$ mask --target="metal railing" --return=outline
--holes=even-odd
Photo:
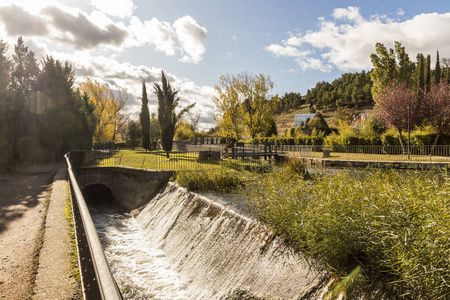
[[[85,299],[114,299],[123,299],[119,289],[110,269],[94,224],[85,201],[74,174],[69,155],[65,155],[69,175],[71,190],[73,196],[72,201],[77,241],[78,252],[83,291]]]
[[[408,156],[407,148],[406,146],[402,147],[401,145],[395,146],[334,146],[329,148],[331,156],[323,158],[339,160],[384,161],[404,161],[427,162],[450,162],[450,146],[446,145],[439,145],[435,146],[427,145],[414,145],[410,146],[410,151]]]
[[[264,155],[254,156],[236,156],[232,158],[231,149],[228,154],[221,151],[210,150],[196,151],[171,151],[168,156],[165,151],[124,151],[87,151],[83,166],[88,167],[107,167],[111,166],[139,168],[154,170],[169,170],[173,171],[203,169],[213,169],[225,165],[229,167],[255,167],[268,165],[272,160],[264,160]]]

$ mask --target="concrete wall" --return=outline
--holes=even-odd
[[[115,167],[97,167],[95,168],[80,168],[76,170],[76,177],[81,190],[90,185],[95,184],[102,184],[109,188],[113,194],[115,200],[126,209],[132,210],[141,206],[149,202],[168,181],[173,174],[171,171],[154,171],[139,169]]]

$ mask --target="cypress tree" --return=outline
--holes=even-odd
[[[158,119],[160,124],[161,140],[161,144],[168,158],[173,145],[173,140],[178,123],[183,115],[188,112],[196,104],[194,103],[184,108],[177,114],[175,110],[179,104],[180,98],[178,95],[178,91],[173,89],[167,79],[163,71],[161,73],[161,85],[154,83],[154,88],[158,101]]]
[[[142,80],[142,104],[140,116],[140,122],[142,130],[142,134],[143,148],[147,150],[150,150],[150,117],[148,105],[147,91],[146,90],[145,80]]]
[[[417,96],[419,104],[422,99],[423,94],[423,90],[425,86],[424,73],[424,58],[423,54],[418,54],[417,57]]]
[[[437,86],[440,83],[441,79],[441,71],[440,64],[439,51],[437,51],[436,59],[435,72],[434,81]]]
[[[426,61],[426,67],[425,82],[426,92],[428,92],[430,91],[431,81],[431,57],[428,53]]]

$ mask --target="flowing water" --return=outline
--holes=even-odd
[[[255,295],[271,296],[283,299],[290,299],[315,288],[320,288],[324,275],[308,265],[304,259],[289,249],[265,227],[254,220],[239,214],[212,200],[189,192],[173,184],[169,184],[166,189],[143,208],[136,217],[123,213],[118,209],[110,206],[92,208],[91,212],[114,275],[122,292],[126,299],[222,299],[234,291],[247,291]]]
[[[186,293],[185,285],[180,278],[179,274],[171,268],[169,263],[163,251],[150,241],[146,237],[144,232],[137,223],[135,218],[128,214],[124,214],[118,207],[104,205],[89,208],[92,216],[111,268],[121,291],[125,299],[190,299]]]

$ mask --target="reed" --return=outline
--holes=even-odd
[[[405,298],[424,299],[450,299],[450,180],[446,176],[429,173],[366,170],[362,172],[343,171],[333,176],[317,176],[312,180],[305,181],[302,174],[298,175],[286,169],[261,178],[255,188],[248,190],[249,204],[260,219],[285,238],[287,243],[299,251],[308,253],[313,260],[325,268],[343,277],[360,266],[362,275],[371,283],[381,283],[386,288]]]

